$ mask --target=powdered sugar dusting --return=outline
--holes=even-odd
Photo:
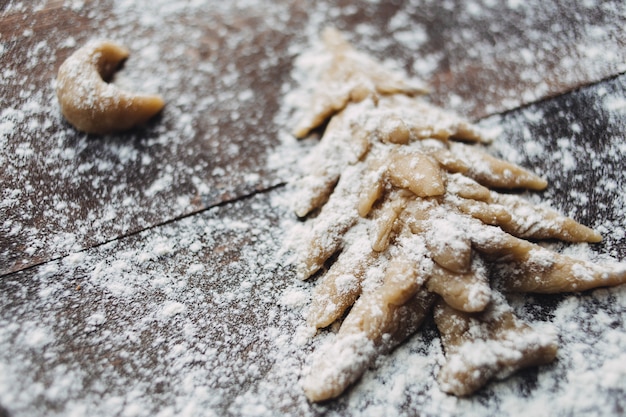
[[[455,368],[455,366],[464,367],[467,363],[478,364],[486,364],[483,366],[488,366],[495,365],[495,355],[505,361],[514,361],[521,355],[523,350],[536,346],[545,346],[554,344],[556,337],[554,331],[548,330],[546,325],[540,327],[543,331],[529,334],[522,339],[518,340],[516,334],[511,335],[516,337],[511,340],[506,340],[492,345],[488,342],[484,345],[479,346],[471,344],[463,347],[464,350],[453,357],[447,365],[449,370]],[[314,398],[318,398],[318,391],[322,391],[330,388],[323,384],[329,384],[333,381],[348,377],[355,371],[351,369],[343,369],[350,365],[346,362],[352,361],[350,366],[359,367],[363,361],[359,357],[359,352],[354,351],[354,341],[349,337],[345,339],[340,339],[335,347],[337,351],[330,351],[326,348],[316,354],[319,358],[312,361],[317,365],[322,365],[321,358],[329,358],[324,360],[334,362],[334,365],[330,365],[331,370],[328,369],[325,363],[322,369],[307,375],[304,384],[305,390]],[[511,386],[502,391],[495,385],[497,389],[489,388],[486,390],[489,391],[487,405],[483,410],[475,406],[480,403],[472,400],[458,399],[461,406],[457,408],[455,404],[440,399],[440,403],[436,405],[434,414],[440,414],[444,409],[451,414],[461,413],[466,413],[468,408],[473,408],[475,412],[479,414],[488,413],[507,414],[516,410],[525,409],[526,405],[525,402],[530,399],[528,395],[524,395],[518,391],[513,390]],[[558,138],[550,138],[561,149],[564,156],[561,161],[563,171],[576,171],[580,168],[576,162],[576,155],[590,155],[587,149],[582,150],[576,147],[576,141],[571,141],[565,138]],[[349,184],[352,171],[358,170],[358,164],[351,166],[354,162],[344,156],[342,159],[342,152],[333,152],[329,158],[338,158],[337,164],[330,164],[333,168],[335,165],[347,167],[345,170],[347,179],[341,178],[334,192],[344,193],[346,189],[358,189],[362,175],[351,185]],[[536,390],[532,388],[533,395],[537,392],[540,394],[531,399],[531,407],[536,407],[536,409],[547,410],[548,415],[554,415],[562,412],[566,414],[571,413],[572,408],[566,408],[562,402],[553,408],[547,405],[539,402],[549,402],[549,396],[554,394],[552,387],[547,388],[551,393],[547,396],[542,396],[541,388],[546,389],[546,386],[539,387],[535,386]],[[327,230],[331,236],[337,233],[342,234],[343,227],[336,229],[332,225],[339,225],[341,220],[333,220],[334,217],[339,217],[342,215],[336,210],[330,209],[326,211],[328,206],[324,206],[320,215],[314,223],[317,229],[318,221],[323,215],[325,220],[330,222],[331,226],[324,225],[320,230]],[[348,400],[350,405],[354,405],[356,401],[360,400],[366,388],[360,388],[363,386],[367,387],[368,379],[367,373],[363,382],[357,384],[356,388],[346,394],[350,399]],[[555,261],[547,256],[547,251],[538,251],[530,256],[537,260],[538,265],[550,266]],[[585,280],[591,279],[591,272],[585,267],[579,265],[572,270],[578,279]],[[405,381],[401,373],[395,373],[378,376],[385,384],[393,384],[394,378],[399,379],[401,384]],[[521,225],[522,229],[529,230],[536,225],[537,221],[532,212],[523,213],[525,209],[523,207],[517,215],[522,215],[527,214],[527,220],[529,224],[527,226]],[[598,375],[593,376],[593,384],[598,388],[598,395],[607,398],[611,398],[611,394],[606,391],[602,391],[608,387],[602,385],[599,381]],[[603,307],[611,311],[621,311],[626,301],[618,296],[617,303],[613,305],[602,303]],[[618,385],[611,385],[609,391],[613,389],[624,389],[625,387],[620,379],[622,371],[618,370],[610,379]],[[384,396],[378,397],[377,393],[367,392],[368,397],[368,411],[371,411],[377,407],[372,407],[371,403],[375,403]],[[530,108],[521,112],[522,116],[528,114],[530,122],[545,122],[541,117],[536,114],[532,114]],[[603,409],[602,413],[621,408],[622,406],[621,402],[609,401]],[[576,405],[577,413],[580,409],[590,411],[589,407],[598,408],[595,400],[587,402],[588,404],[581,403]],[[571,134],[575,136],[580,135],[584,128],[578,123],[572,123],[570,130]],[[565,354],[569,353],[576,357],[579,353],[575,350],[580,346],[573,346],[570,344],[560,351],[562,355],[565,350]],[[471,228],[463,227],[453,229],[459,233],[471,233],[473,238],[476,231]],[[541,145],[537,142],[534,147],[528,146],[532,150],[531,155],[539,155],[542,151]],[[591,253],[578,250],[578,259],[585,258],[597,258]],[[504,140],[500,139],[495,143],[494,150],[497,151],[503,149],[507,144]],[[368,105],[363,103],[351,106],[347,111],[348,113],[352,109],[361,109],[356,111],[368,112],[362,109]],[[350,352],[342,361],[335,362],[336,358],[334,354],[339,354],[339,352]],[[564,388],[568,395],[582,395],[582,393],[575,394],[575,390],[579,388],[575,386]],[[447,228],[441,226],[433,228],[442,236],[454,235],[454,233],[447,234],[443,232]],[[353,233],[346,240],[345,248],[350,248],[351,244],[359,243],[352,240]],[[508,377],[512,370],[506,368],[501,370],[500,377]],[[622,289],[619,288],[610,290],[599,290],[595,292],[613,291],[619,294]],[[512,408],[504,409],[499,407],[499,403],[506,403]],[[366,349],[360,353],[366,356],[371,355],[370,349]],[[323,160],[325,164],[328,158],[319,159],[319,152],[315,154],[316,160]],[[489,240],[494,237],[485,235],[477,238]],[[493,120],[488,120],[484,122],[488,129]],[[524,308],[528,308],[533,299],[526,301]],[[608,239],[614,242],[619,242],[619,233],[616,240],[614,237]],[[601,361],[602,351],[594,356]],[[623,135],[615,140],[618,143],[623,142]],[[591,159],[602,157],[598,154],[592,154]],[[376,117],[372,114],[368,114],[368,120]],[[429,241],[436,241],[436,236],[431,236]],[[562,374],[554,373],[558,381]],[[337,375],[327,375],[328,372],[337,372]],[[585,248],[589,248],[585,245],[578,245],[580,249]],[[619,104],[610,109],[612,110],[619,109]],[[365,248],[367,245],[367,240],[361,243]],[[342,197],[340,200],[346,203],[347,198]],[[434,378],[432,374],[423,377],[426,378]],[[349,249],[344,249],[344,253],[339,256],[341,258]],[[519,147],[517,161],[523,161],[519,156]],[[493,354],[493,358],[485,354],[490,352]],[[325,135],[320,148],[324,145],[323,141],[327,139]],[[315,171],[315,165],[310,164],[311,168]],[[434,403],[427,402],[426,408]],[[559,117],[565,117],[563,113],[559,113]],[[592,339],[588,339],[588,343],[593,344]],[[370,152],[376,152],[375,145],[371,145],[375,148]],[[299,202],[300,198],[296,196],[295,201]],[[620,323],[623,332],[623,319]],[[294,101],[293,99],[287,99],[288,103]],[[332,134],[336,134],[337,130],[333,129]],[[310,173],[304,168],[305,175]],[[323,63],[323,59],[317,60],[317,62]],[[527,135],[528,130],[521,130]],[[429,383],[432,391],[434,385]],[[311,63],[316,60],[310,57]],[[527,140],[531,141],[534,139],[526,137]],[[550,173],[556,176],[559,172]],[[380,400],[384,402],[389,398],[385,396],[385,400]],[[558,325],[563,324],[555,320]],[[306,248],[308,243],[303,242]],[[584,300],[580,304],[585,305]],[[586,383],[592,383],[590,379]],[[558,389],[564,389],[560,385]],[[390,395],[386,391],[384,395]],[[397,397],[397,393],[391,397]],[[589,94],[588,91],[582,94]],[[345,116],[347,119],[351,116]],[[317,236],[313,239],[317,240]],[[458,363],[454,362],[458,359]],[[521,154],[522,157],[526,155]]]
[[[433,323],[390,354],[381,358],[352,390],[334,402],[312,406],[303,396],[299,380],[310,352],[333,337],[329,330],[313,338],[303,319],[311,286],[297,280],[281,247],[284,236],[297,222],[285,204],[291,190],[282,188],[159,227],[154,225],[203,207],[192,202],[204,199],[207,205],[290,179],[307,147],[284,133],[290,126],[290,104],[278,110],[268,91],[258,88],[248,74],[261,74],[261,83],[284,94],[297,82],[287,76],[292,58],[305,50],[325,24],[340,26],[363,49],[430,82],[435,100],[468,114],[482,115],[532,101],[568,85],[596,80],[623,71],[622,22],[623,2],[578,2],[565,12],[572,28],[549,25],[558,5],[547,2],[446,1],[366,2],[342,5],[323,2],[259,2],[149,1],[10,1],[2,6],[2,16],[28,15],[11,21],[21,28],[13,35],[0,35],[0,92],[13,98],[0,111],[0,165],[4,169],[0,198],[0,237],[14,243],[0,257],[4,273],[15,258],[18,269],[40,262],[45,264],[1,277],[0,286],[0,414],[67,416],[231,416],[517,415],[519,410],[538,415],[617,415],[625,409],[626,294],[624,286],[565,297],[514,298],[516,313],[529,320],[547,320],[556,328],[561,348],[557,362],[488,386],[474,397],[460,399],[442,394],[434,380],[444,358]],[[622,163],[625,153],[624,77],[579,92],[553,110],[549,102],[483,121],[482,127],[502,130],[491,150],[548,177],[551,187],[540,199],[604,233],[603,245],[567,247],[565,252],[580,257],[625,259],[625,231]],[[131,49],[131,56],[115,81],[131,89],[164,94],[168,104],[163,119],[128,137],[90,138],[77,134],[62,121],[53,93],[55,69],[66,56],[92,38],[113,37]],[[41,10],[53,4],[58,21],[75,23],[79,29],[69,37],[60,23],[41,28]],[[271,151],[284,138],[285,146],[268,157],[272,177],[262,174],[266,162],[251,142]],[[488,67],[478,89],[464,87],[467,75]],[[571,36],[580,39],[573,51],[555,55]],[[567,131],[553,132],[552,116],[566,119]],[[477,17],[496,16],[505,15],[486,29]],[[254,46],[260,28],[274,28],[262,39],[266,46]],[[253,160],[254,169],[239,169],[241,160]],[[592,14],[601,16],[599,27],[586,18]],[[88,188],[90,199],[75,191]],[[565,170],[559,156],[568,154]],[[116,239],[145,228],[139,235]],[[524,32],[536,42],[525,43]],[[231,65],[239,54],[247,57]]]
[[[0,111],[0,158],[5,182],[0,193],[0,232],[7,242],[2,248],[2,273],[17,270],[148,228],[281,181],[266,168],[265,159],[271,147],[278,143],[276,126],[262,121],[271,119],[279,96],[265,93],[290,58],[283,46],[290,41],[282,34],[289,33],[300,15],[298,6],[285,2],[272,2],[272,6],[259,10],[254,2],[244,1],[208,5],[197,1],[136,1],[86,2],[10,1],[1,13],[11,27],[0,38],[4,52],[0,86],[8,100]],[[77,132],[62,119],[55,92],[56,69],[76,48],[96,39],[110,39],[128,48],[130,56],[112,81],[123,90],[162,94],[167,104],[162,114],[148,125],[125,134],[94,138]],[[72,37],[68,37],[68,22],[72,22]],[[21,28],[33,34],[23,38]],[[260,44],[255,38],[261,33],[265,34]]]

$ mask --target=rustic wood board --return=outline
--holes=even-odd
[[[323,337],[303,341],[299,332],[304,320],[301,314],[313,283],[298,283],[284,255],[280,253],[284,233],[295,220],[285,202],[289,189],[280,187],[20,272],[7,275],[0,280],[0,402],[9,416],[46,415],[159,415],[349,416],[377,414],[418,416],[517,415],[523,410],[539,410],[546,415],[621,414],[626,407],[626,375],[607,372],[611,367],[618,367],[626,346],[626,286],[574,295],[518,297],[515,306],[525,319],[556,321],[562,352],[554,364],[525,371],[500,383],[492,383],[468,400],[442,395],[434,381],[442,351],[434,327],[428,322],[424,330],[374,366],[357,385],[338,400],[318,405],[308,404],[297,383],[308,356]],[[600,256],[607,253],[623,260],[626,256],[623,217],[626,175],[624,170],[626,110],[626,75],[591,87],[483,121],[483,127],[501,125],[503,140],[494,143],[493,150],[545,175],[552,185],[539,198],[594,227],[605,228],[605,242],[592,248]]]
[[[589,2],[497,2],[489,1],[377,2],[321,1],[222,2],[152,1],[8,1],[0,5],[0,57],[2,61],[0,131],[1,199],[0,218],[0,275],[17,271],[189,215],[221,203],[269,188],[289,180],[291,161],[283,161],[280,167],[268,165],[268,158],[280,144],[279,133],[286,127],[274,122],[280,114],[282,90],[293,85],[290,75],[293,60],[327,24],[344,30],[357,47],[405,68],[409,74],[423,78],[432,86],[432,100],[477,119],[610,77],[626,70],[625,4],[621,1]],[[127,45],[133,53],[115,82],[140,90],[162,93],[168,103],[163,115],[141,129],[124,134],[96,138],[78,133],[61,118],[54,94],[54,76],[59,65],[74,49],[94,38],[111,38]]]
[[[307,147],[298,148],[277,164],[273,157],[284,154],[281,137],[288,124],[281,101],[284,92],[293,86],[292,61],[327,24],[341,28],[357,47],[401,67],[431,84],[433,101],[481,121],[484,126],[502,125],[502,138],[491,150],[545,175],[551,185],[545,193],[531,195],[602,231],[606,241],[589,249],[593,256],[626,258],[624,219],[626,131],[626,56],[626,5],[622,2],[412,1],[355,3],[348,1],[201,2],[174,0],[88,2],[75,0],[0,1],[0,325],[0,416],[61,415],[364,415],[382,410],[388,415],[516,415],[511,405],[555,415],[589,414],[599,410],[620,416],[626,408],[626,375],[618,373],[626,346],[626,311],[624,287],[570,296],[538,296],[514,299],[516,308],[526,319],[556,321],[563,350],[557,362],[488,386],[472,398],[459,400],[440,394],[434,381],[441,351],[432,323],[387,358],[382,358],[360,383],[338,400],[320,406],[307,403],[297,383],[302,369],[321,338],[303,341],[299,335],[306,298],[312,284],[298,283],[280,250],[283,236],[293,218],[283,201],[294,166]],[[166,96],[168,104],[162,116],[129,134],[95,137],[77,133],[61,118],[52,87],[57,68],[72,51],[92,38],[110,37],[130,47],[132,55],[114,82]],[[301,295],[302,304],[287,303],[284,294]],[[618,379],[604,378],[615,367]]]

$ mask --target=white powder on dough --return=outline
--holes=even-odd
[[[472,398],[460,399],[442,394],[434,380],[443,358],[439,340],[431,323],[389,355],[381,357],[350,392],[329,404],[309,405],[298,383],[311,351],[331,337],[324,331],[314,338],[302,320],[311,286],[296,279],[281,251],[282,236],[297,223],[284,204],[290,193],[283,189],[232,204],[81,253],[88,233],[98,242],[108,241],[103,225],[104,213],[116,213],[114,231],[125,234],[135,213],[123,209],[141,196],[123,182],[108,190],[102,176],[120,175],[135,160],[139,170],[155,166],[154,182],[170,173],[172,187],[179,187],[188,177],[227,176],[228,163],[190,166],[178,161],[169,173],[157,151],[149,156],[109,142],[106,153],[73,166],[67,163],[94,144],[63,131],[50,135],[50,127],[61,123],[51,79],[44,90],[36,90],[20,68],[0,68],[0,88],[20,86],[20,100],[0,109],[0,164],[7,174],[31,166],[71,185],[86,177],[98,197],[114,208],[91,208],[71,232],[61,232],[5,215],[23,207],[44,207],[47,221],[68,224],[82,208],[59,190],[48,190],[49,202],[42,198],[33,179],[3,185],[0,195],[0,226],[4,237],[17,233],[30,255],[53,250],[71,255],[21,273],[2,277],[0,296],[0,404],[13,415],[90,416],[132,415],[137,416],[291,416],[407,416],[520,415],[520,411],[539,416],[618,415],[625,407],[626,289],[622,287],[563,297],[521,297],[514,305],[522,318],[549,320],[558,330],[561,348],[557,362],[491,385]],[[24,69],[58,65],[57,48],[74,49],[89,37],[116,37],[133,51],[119,83],[152,92],[180,91],[181,84],[197,90],[205,80],[198,73],[218,80],[218,90],[199,96],[186,91],[169,101],[162,127],[145,143],[151,148],[168,147],[175,155],[188,152],[199,119],[214,138],[220,134],[213,110],[222,108],[261,125],[251,106],[241,110],[234,97],[248,98],[249,85],[236,92],[241,77],[234,68],[219,69],[210,59],[200,61],[195,74],[182,74],[173,63],[188,56],[183,43],[162,53],[169,36],[197,44],[202,34],[198,27],[185,24],[184,16],[208,9],[205,1],[112,1],[113,18],[95,32],[70,38],[50,27],[50,41],[30,45],[24,52]],[[406,2],[406,12],[415,15],[433,4],[463,17],[462,28],[445,44],[462,49],[489,67],[497,54],[515,60],[519,49],[514,37],[500,37],[495,45],[481,36],[470,17],[502,6],[499,1],[466,2]],[[375,13],[378,1],[362,2],[370,13],[350,37],[382,59],[392,44],[421,59],[403,64],[425,80],[438,74],[447,57],[428,50],[429,40],[414,44],[380,37]],[[578,257],[623,257],[625,200],[622,175],[596,181],[592,193],[611,191],[614,198],[604,214],[590,221],[607,236],[601,250],[584,246],[565,249]],[[503,125],[498,115],[480,125],[503,130],[491,149],[514,163],[524,158],[520,150],[532,138],[513,135],[541,119],[541,112],[533,107],[511,114]],[[623,132],[626,116],[620,103],[624,89],[600,91],[596,88],[583,93],[596,98],[600,111],[615,127],[601,157],[616,163],[626,156]],[[314,1],[308,16],[286,53],[293,57],[303,51],[323,26],[355,17],[349,9]],[[297,142],[284,133],[285,146],[270,156],[270,166],[286,181],[314,141]],[[542,67],[529,62],[523,80],[528,92],[520,98],[515,88],[503,88],[507,108],[541,97],[548,89]],[[586,67],[590,74],[605,74],[624,64],[617,54],[604,59],[559,61],[557,73],[569,79]],[[540,173],[550,175],[551,188],[559,189],[561,151],[547,152],[544,141],[530,145],[529,160],[534,166],[541,159],[553,164]],[[573,191],[565,202],[549,191],[541,198],[572,215],[585,211],[583,194]],[[211,11],[233,17],[259,9],[254,1],[212,3]],[[523,23],[541,47],[535,54],[552,53],[556,45],[526,12]],[[287,4],[273,1],[259,16],[272,18],[265,24],[284,30]],[[462,110],[489,107],[489,99],[436,93]],[[612,28],[591,28],[585,23],[583,51],[614,35]],[[1,13],[40,11],[49,1],[9,1]],[[89,2],[67,1],[52,2],[89,16]],[[538,2],[509,1],[510,12],[534,10]],[[233,30],[232,49],[246,42],[253,32]],[[408,34],[410,19],[396,13],[393,27]],[[273,69],[279,54],[268,54],[254,69]],[[279,126],[290,127],[289,105],[275,116]],[[0,53],[4,60],[14,40],[0,38]],[[579,160],[588,157],[584,146],[568,149]],[[39,140],[52,144],[48,154],[40,153]],[[156,210],[170,209],[155,194]],[[581,7],[597,8],[597,2],[587,0]],[[204,194],[203,181],[191,182]],[[287,91],[296,83],[292,80],[280,89]],[[606,1],[606,9],[623,7]],[[209,141],[208,148],[218,148],[218,141]],[[463,74],[463,65],[450,69]],[[195,271],[201,261],[205,272]]]
[[[556,365],[552,364],[542,368],[526,372],[537,372],[541,377],[540,381],[550,381],[543,385],[537,383],[532,386],[532,395],[525,394],[525,381],[523,377],[515,376],[508,380],[508,387],[505,382],[491,384],[484,390],[489,394],[477,394],[478,399],[459,399],[448,397],[440,393],[437,398],[438,402],[426,400],[421,396],[415,397],[405,391],[405,395],[390,412],[389,398],[398,398],[398,390],[394,389],[394,394],[390,395],[387,386],[394,386],[394,381],[399,379],[399,384],[404,385],[406,381],[401,372],[384,374],[384,370],[376,369],[371,376],[366,373],[361,383],[355,388],[346,393],[348,407],[353,407],[357,404],[367,404],[366,408],[360,409],[358,413],[366,415],[370,412],[375,413],[377,401],[387,405],[380,408],[385,410],[387,415],[403,414],[404,410],[401,405],[416,404],[410,400],[417,400],[417,410],[430,410],[425,414],[442,415],[465,415],[468,409],[473,410],[472,415],[488,415],[492,414],[515,415],[517,410],[526,409],[528,401],[531,408],[535,408],[548,415],[568,415],[575,409],[588,411],[602,409],[601,414],[610,410],[617,410],[624,405],[620,400],[610,402],[599,406],[597,398],[591,400],[587,394],[583,395],[587,402],[581,401],[572,408],[566,405],[566,401],[560,402],[553,407],[549,406],[550,398],[557,390],[560,395],[582,395],[574,392],[578,388],[566,386],[567,382],[559,382],[562,374],[557,373],[554,369]],[[482,363],[488,363],[492,360],[484,355],[490,351],[513,359],[521,353],[512,347],[521,343],[532,345],[548,343],[556,338],[554,331],[544,326],[538,325],[545,330],[535,334],[528,340],[511,340],[512,346],[492,345],[469,345],[464,347],[462,352],[463,362]],[[594,154],[590,155],[589,151],[576,148],[576,144],[563,138],[554,140],[562,153],[561,163],[563,171],[569,171],[576,170],[577,166],[574,155],[586,155],[594,158]],[[622,371],[618,370],[608,379],[616,384],[604,391],[608,387],[600,382],[602,377],[597,374],[589,375],[585,378],[586,383],[595,385],[598,394],[604,398],[613,398],[609,391],[616,389],[622,392],[626,388],[621,377]],[[579,354],[578,349],[591,350],[590,345],[594,344],[592,337],[586,341],[589,345],[574,343],[561,348],[559,356],[563,355],[572,354],[575,359]],[[430,393],[438,388],[434,381],[436,373],[436,367],[431,367],[431,373],[421,377],[430,381],[420,381],[421,386],[427,385]],[[318,379],[322,380],[327,377],[324,373],[317,375],[313,372],[305,382],[307,389],[320,389]],[[341,152],[334,152],[333,157],[338,158],[336,166],[348,166],[347,171],[351,172],[358,169],[358,164],[351,166],[355,162],[341,157]],[[548,266],[553,263],[548,251],[536,251],[532,255],[540,264]],[[371,378],[379,380],[384,386],[383,392],[366,391],[367,381]],[[529,229],[537,225],[538,219],[533,212],[524,213],[525,209],[521,208],[518,214],[527,214],[527,220],[528,226],[521,225],[524,229]],[[589,245],[576,245],[579,249],[577,253],[579,259],[596,258],[596,255],[588,251]],[[617,305],[603,304],[603,308],[613,311],[622,309],[626,301],[622,296],[618,295],[611,300],[617,300]],[[457,233],[476,233],[478,229],[461,225],[451,229]],[[344,352],[342,347],[338,346],[336,351],[328,351],[328,347],[324,347],[315,355],[324,354],[331,358],[335,353]],[[534,146],[529,146],[531,156],[538,156],[544,151],[537,142]],[[578,278],[584,279],[590,273],[583,267],[578,267],[574,271]],[[594,293],[601,292],[623,294],[623,286],[608,290],[598,290]],[[360,183],[357,179],[351,187],[343,184],[343,177],[340,181],[342,191],[346,188],[354,190],[358,188]],[[496,152],[505,149],[506,143],[499,138],[494,147]],[[438,224],[434,229],[443,236],[448,228],[446,224]],[[602,362],[610,359],[603,357],[603,352],[599,350],[592,359]],[[354,366],[359,366],[360,360],[354,352],[344,359],[354,360]],[[529,119],[533,122],[537,122],[542,119],[528,110],[523,111],[530,115]],[[338,364],[331,370],[325,368],[318,372],[339,372],[342,365]],[[488,240],[495,238],[486,232],[483,236],[472,236],[478,239]],[[618,334],[624,334],[623,316],[619,321],[612,324],[621,326],[621,330]],[[312,56],[302,61],[318,62],[323,63],[323,59],[316,60],[312,57],[318,52],[312,52]],[[576,124],[572,131],[576,134],[582,131],[580,126]],[[532,296],[521,310],[522,311],[532,305]],[[509,376],[510,370],[504,369],[501,373],[501,377]],[[544,373],[547,367],[553,373],[552,378]],[[558,327],[562,327],[562,323],[556,319],[552,320]],[[346,248],[355,243],[348,239],[345,244]],[[297,101],[292,98],[288,98],[287,103]],[[519,314],[524,318],[529,319],[528,314]],[[318,219],[311,221],[314,225],[318,224]],[[358,108],[364,105],[358,104],[351,108]],[[293,92],[293,97],[303,92]],[[302,71],[308,70],[308,66],[303,66]],[[429,395],[429,400],[438,396]],[[301,99],[306,100],[306,92]],[[371,152],[376,152],[375,144]],[[340,216],[335,210],[330,212]],[[368,242],[364,241],[362,245],[367,246]],[[505,403],[507,408],[499,407]],[[576,321],[580,316],[572,321],[578,325]],[[320,346],[325,346],[324,342],[320,342]],[[382,389],[380,383],[376,389]],[[298,75],[293,78],[302,79]],[[492,122],[487,121],[487,127]],[[423,392],[421,387],[417,392]],[[615,243],[620,240],[612,239]],[[384,361],[394,359],[380,359]],[[516,151],[511,148],[511,153]],[[449,232],[448,235],[456,235]],[[580,304],[585,305],[585,301]],[[436,337],[433,342],[437,342]]]

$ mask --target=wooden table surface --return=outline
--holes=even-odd
[[[537,198],[603,232],[605,240],[591,251],[625,260],[624,201],[626,138],[626,4],[621,1],[471,1],[234,1],[4,1],[0,7],[0,416],[63,415],[367,415],[368,406],[356,392],[324,405],[310,406],[297,388],[298,375],[312,344],[287,349],[302,320],[299,310],[281,303],[282,292],[302,287],[280,254],[285,224],[294,219],[282,201],[307,146],[297,147],[284,138],[290,126],[283,101],[285,92],[294,87],[293,63],[326,25],[342,29],[357,48],[400,66],[431,86],[431,100],[489,126],[500,124],[505,141],[496,143],[493,150],[546,176],[552,186]],[[147,92],[160,92],[167,102],[164,113],[144,127],[127,133],[100,137],[78,133],[61,117],[54,90],[56,70],[67,56],[90,39],[109,38],[128,46],[132,53],[114,82]],[[626,292],[619,289],[578,296],[612,317],[623,350],[626,345]],[[491,387],[466,404],[446,411],[461,416],[465,406],[488,414],[505,412]],[[392,410],[409,415],[441,415],[442,411],[413,391]],[[616,413],[626,408],[626,374],[613,385],[595,387]],[[549,317],[567,297],[536,297],[536,317]],[[550,374],[549,369],[524,373],[515,383],[532,399],[537,379]],[[564,407],[563,416],[585,410]],[[274,354],[289,350],[291,362]],[[600,363],[610,363],[597,351]]]

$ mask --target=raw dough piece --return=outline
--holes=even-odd
[[[369,97],[398,93],[410,95],[425,94],[426,90],[422,83],[410,82],[400,75],[386,70],[374,60],[364,54],[357,52],[344,38],[340,32],[329,27],[322,34],[323,42],[332,55],[328,61],[328,65],[319,79],[311,105],[307,110],[294,130],[294,134],[301,138],[320,125],[335,113],[339,112],[350,102],[357,102]]]
[[[410,261],[403,259],[397,259],[389,265],[384,282],[379,290],[363,294],[355,304],[332,343],[322,347],[316,354],[311,365],[312,370],[303,381],[303,388],[308,398],[313,401],[321,401],[336,397],[360,377],[371,364],[378,354],[388,351],[418,329],[429,311],[434,297],[425,290],[421,290],[416,270]]]
[[[464,313],[454,309],[441,301],[436,304],[434,311],[434,318],[440,333],[447,361],[440,371],[438,379],[441,389],[445,392],[460,396],[470,395],[492,378],[503,379],[521,368],[549,363],[556,357],[557,349],[556,334],[539,332],[517,318],[502,296],[494,294],[492,304],[481,313],[477,314]]]
[[[127,49],[110,41],[90,42],[72,54],[59,68],[57,79],[57,95],[63,115],[76,129],[87,133],[102,134],[123,131],[144,123],[158,113],[165,106],[161,96],[137,94],[124,91],[104,81],[111,78],[120,63],[128,57],[129,53]]]
[[[579,291],[626,282],[626,268],[623,264],[600,265],[559,254],[524,239],[557,239],[569,242],[600,242],[599,233],[547,208],[535,206],[518,195],[500,193],[490,188],[542,190],[548,182],[526,169],[489,155],[482,143],[488,142],[480,130],[464,119],[416,98],[418,91],[406,86],[419,85],[402,79],[352,49],[336,31],[325,32],[326,54],[313,61],[323,63],[309,109],[296,130],[301,136],[329,120],[320,142],[302,166],[311,167],[295,185],[295,212],[300,218],[315,213],[304,223],[310,226],[307,234],[298,229],[296,269],[302,279],[309,279],[337,254],[336,260],[321,274],[308,316],[309,324],[320,329],[344,318],[336,337],[314,354],[310,370],[303,380],[304,392],[312,402],[336,397],[361,376],[378,355],[389,350],[416,331],[436,298],[435,312],[448,362],[443,367],[440,379],[442,390],[458,395],[469,395],[493,377],[502,377],[522,367],[546,363],[556,355],[556,338],[545,338],[515,317],[500,291],[549,292]],[[390,80],[391,84],[382,89],[382,80]],[[488,355],[481,359],[479,345]]]

